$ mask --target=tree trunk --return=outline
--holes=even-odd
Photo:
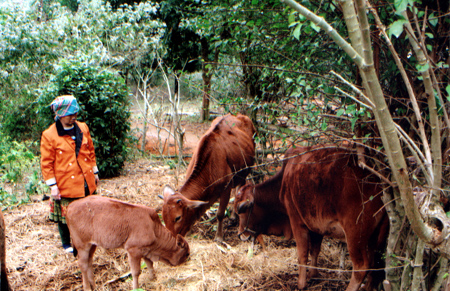
[[[210,51],[208,42],[206,38],[201,38],[201,50],[203,63],[202,66],[203,91],[202,105],[201,114],[201,121],[208,121],[210,113],[209,111],[210,101],[211,80],[212,74],[209,66],[204,63],[209,60]]]

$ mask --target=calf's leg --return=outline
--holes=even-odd
[[[149,259],[144,257],[144,260],[146,264],[149,271],[150,276],[150,280],[153,280],[155,277],[153,265],[153,261],[152,261]]]
[[[93,265],[92,267],[93,259],[93,255],[97,246],[84,246],[84,248],[77,248],[78,252],[78,264],[82,274],[83,290],[88,291],[94,290],[96,287],[95,281],[93,273]]]
[[[128,258],[132,276],[133,280],[133,290],[139,288],[139,282],[138,282],[141,271],[140,265],[142,256],[139,250],[135,249],[129,249],[127,250],[128,254]]]

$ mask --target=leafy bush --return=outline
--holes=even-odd
[[[96,151],[97,164],[102,178],[118,176],[128,155],[128,146],[132,139],[130,132],[128,89],[123,79],[117,74],[112,73],[88,61],[89,57],[82,57],[75,59],[63,60],[57,70],[57,74],[50,81],[47,87],[43,89],[38,101],[38,115],[42,122],[41,132],[54,122],[54,116],[49,106],[53,99],[61,95],[70,94],[76,97],[81,109],[78,116],[78,120],[86,122],[90,129]]]
[[[27,143],[19,143],[0,133],[0,181],[2,186],[0,186],[0,201],[2,205],[11,205],[13,204],[29,202],[29,196],[38,193],[42,193],[45,186],[40,180],[39,158],[28,149],[34,145]]]

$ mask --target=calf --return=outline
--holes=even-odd
[[[0,280],[1,290],[7,291],[11,290],[8,280],[6,264],[6,253],[5,232],[5,224],[2,212],[0,210],[0,254],[1,272],[1,276]]]
[[[272,177],[262,183],[255,185],[249,182],[238,190],[235,200],[234,207],[234,212],[239,215],[239,238],[246,241],[250,235],[255,238],[260,242],[264,250],[264,243],[262,238],[262,234],[269,235],[283,236],[288,240],[293,238],[292,230],[290,224],[284,205],[279,201],[279,193],[281,186],[286,161],[285,159],[282,169]],[[285,158],[289,156],[290,151],[286,151]]]
[[[133,280],[133,289],[139,289],[138,279],[141,271],[140,264],[142,257],[146,263],[152,278],[154,277],[153,262],[158,260],[170,265],[175,266],[185,262],[189,255],[189,245],[181,235],[173,236],[161,223],[155,210],[145,206],[135,205],[104,197],[93,195],[74,201],[69,205],[66,218],[72,239],[73,246],[78,254],[78,263],[81,270],[84,290],[90,290],[95,289],[95,281],[93,275],[93,256],[97,246],[108,249],[117,248],[124,248],[127,252]]]
[[[229,114],[215,119],[206,133],[202,136],[190,162],[187,170],[185,182],[178,192],[167,186],[163,190],[164,203],[162,209],[163,218],[167,228],[174,234],[180,234],[184,236],[195,222],[199,219],[212,204],[219,200],[219,208],[217,212],[218,227],[215,239],[219,241],[223,241],[223,220],[232,189],[245,184],[246,177],[250,172],[250,167],[254,164],[255,154],[255,144],[253,138],[255,131],[252,121],[246,116],[239,114],[235,116]]]

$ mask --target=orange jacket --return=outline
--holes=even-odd
[[[41,142],[41,167],[43,178],[48,186],[57,185],[63,198],[79,198],[85,196],[84,181],[86,181],[91,194],[96,190],[95,175],[98,171],[96,163],[95,152],[93,142],[90,135],[88,126],[82,122],[76,122],[75,130],[79,129],[77,137],[82,141],[77,158],[75,151],[76,147],[75,142],[69,135],[60,136],[57,132],[62,130],[62,124],[57,127],[55,123],[42,133]]]

